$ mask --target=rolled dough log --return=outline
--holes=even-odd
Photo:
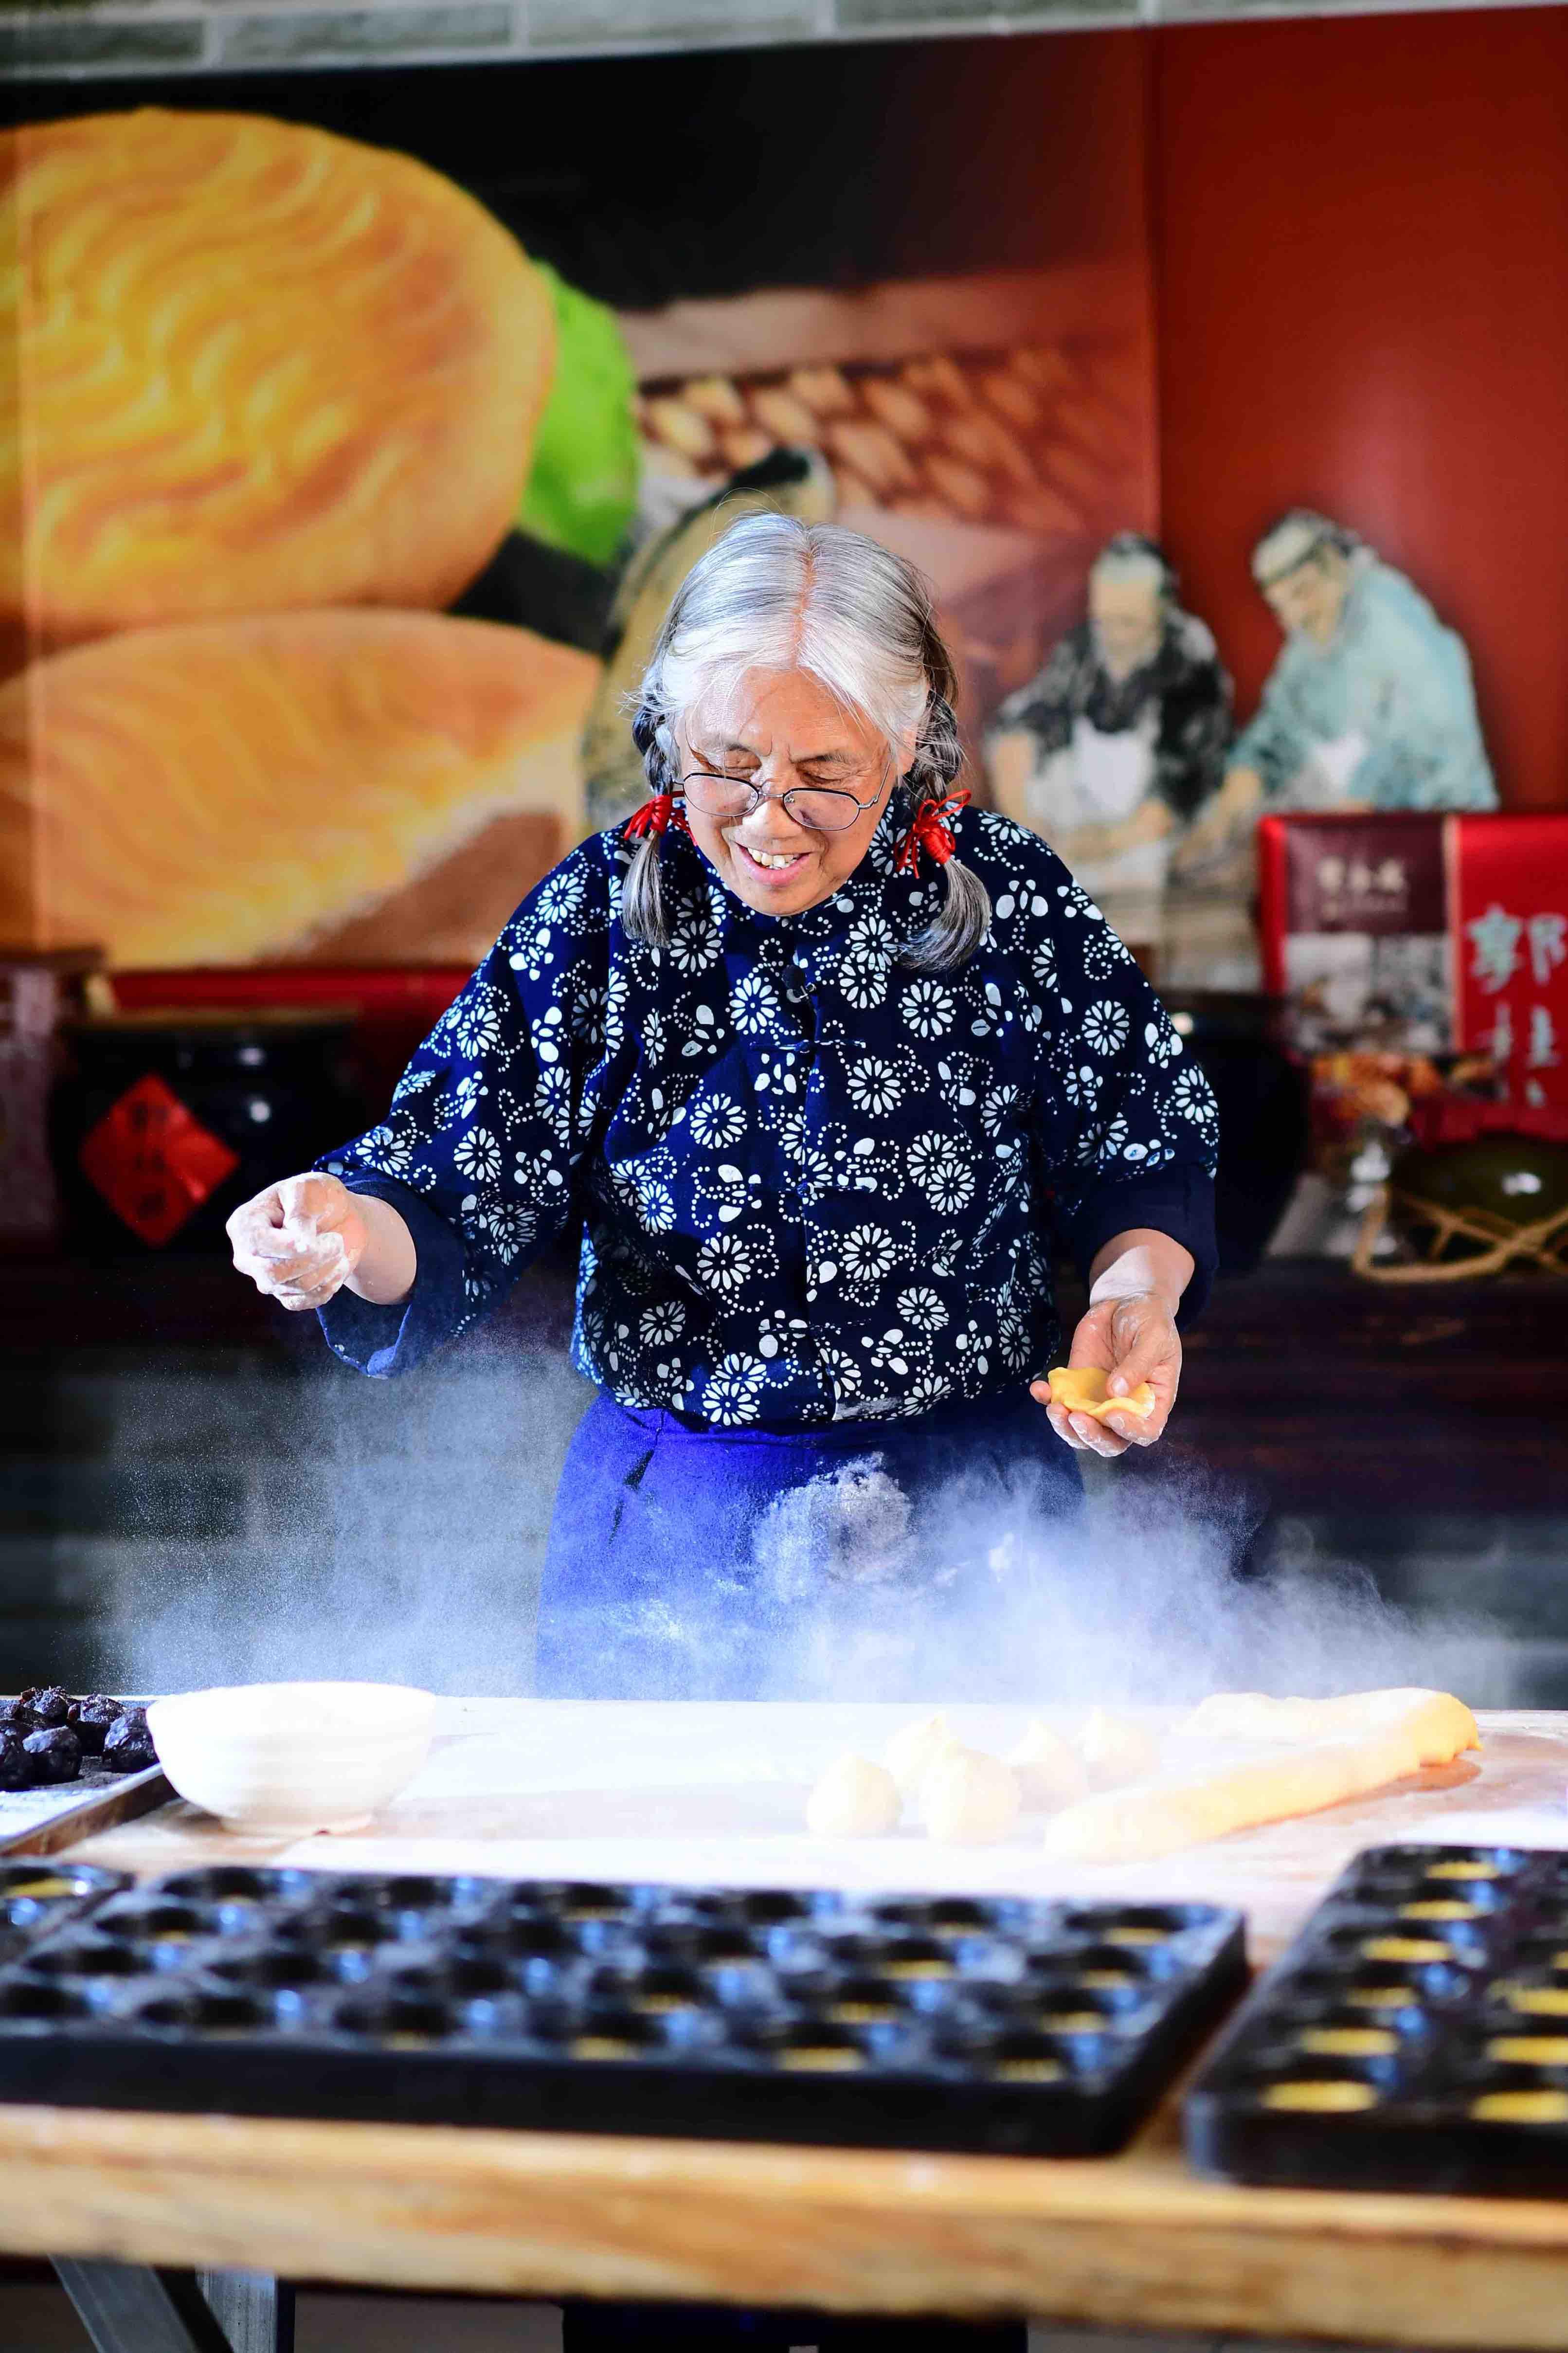
[[[917,1801],[925,1774],[945,1749],[957,1744],[944,1714],[938,1712],[903,1725],[890,1737],[884,1751],[884,1763],[905,1798]]]
[[[1103,1793],[1064,1810],[1047,1824],[1044,1840],[1045,1851],[1058,1859],[1100,1862],[1144,1861],[1265,1823],[1320,1810],[1416,1773],[1423,1763],[1419,1743],[1408,1731],[1398,1727],[1363,1735],[1360,1739],[1329,1740],[1141,1788]]]
[[[1018,1780],[1009,1767],[996,1757],[954,1745],[927,1772],[921,1788],[921,1804],[929,1836],[939,1841],[967,1844],[993,1843],[1005,1838],[1016,1825],[1021,1804]]]
[[[1100,1367],[1087,1366],[1075,1368],[1055,1367],[1048,1374],[1052,1402],[1070,1412],[1079,1412],[1104,1421],[1110,1414],[1124,1414],[1133,1419],[1145,1419],[1156,1410],[1156,1399],[1149,1383],[1140,1383],[1124,1396],[1113,1396],[1108,1391],[1108,1374]]]
[[[868,1837],[883,1835],[896,1828],[902,1805],[895,1778],[887,1768],[852,1752],[835,1758],[817,1780],[808,1799],[805,1818],[808,1831],[821,1837]]]
[[[1090,1784],[1087,1764],[1068,1740],[1038,1717],[1034,1717],[1006,1759],[1017,1780],[1025,1809],[1052,1812],[1089,1795]]]
[[[1352,1694],[1326,1700],[1277,1699],[1256,1694],[1219,1694],[1203,1701],[1181,1727],[1184,1736],[1297,1744],[1350,1737],[1398,1726],[1418,1742],[1423,1764],[1446,1764],[1464,1751],[1481,1746],[1477,1723],[1470,1710],[1450,1694],[1412,1687]]]
[[[1096,1707],[1091,1711],[1078,1736],[1078,1746],[1093,1788],[1105,1789],[1151,1778],[1159,1769],[1160,1750],[1152,1734],[1137,1717]]]

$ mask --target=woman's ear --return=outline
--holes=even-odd
[[[920,726],[918,721],[889,741],[895,777],[900,780],[908,776],[915,763],[920,739]]]

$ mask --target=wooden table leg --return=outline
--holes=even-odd
[[[294,2291],[268,2275],[237,2272],[183,2273],[110,2261],[56,2258],[53,2268],[99,2353],[294,2353]]]

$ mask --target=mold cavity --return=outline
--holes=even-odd
[[[1069,1912],[1064,1925],[1070,1933],[1089,1936],[1101,1942],[1123,1946],[1158,1946],[1197,1924],[1193,1915],[1197,1907],[1163,1906],[1127,1907],[1115,1910]],[[1199,1914],[1204,1924],[1212,1915]]]
[[[710,1929],[700,1933],[696,1940],[695,1959],[700,1967],[711,1968],[755,1963],[759,1957],[751,1939],[738,1932],[718,1929]],[[648,1940],[650,1952],[660,1949],[651,1935]]]
[[[955,1973],[956,1963],[951,1952],[936,1940],[911,1938],[903,1941],[890,1950],[883,1963],[883,1973],[897,1983],[949,1978]]]
[[[1304,2029],[1296,2039],[1296,2048],[1305,2055],[1340,2059],[1363,2059],[1394,2056],[1400,2047],[1398,2031],[1392,2026],[1363,2023],[1321,2023]]]
[[[693,1973],[673,1969],[649,1969],[635,1985],[631,1996],[635,2008],[650,2016],[670,2014],[707,2005],[710,1998],[700,1978]]]
[[[1323,2115],[1353,2113],[1375,2106],[1381,2095],[1377,2086],[1351,2076],[1321,2071],[1316,2074],[1287,2077],[1263,2085],[1257,2095],[1261,2105],[1275,2110]]]
[[[321,1941],[328,1951],[374,1947],[392,1938],[394,1932],[389,1924],[370,1911],[342,1909],[331,1912],[322,1925]]]
[[[18,1980],[0,1990],[0,2015],[15,2019],[47,2021],[81,2019],[91,2015],[91,2006],[83,1993],[62,1985]]]
[[[268,2010],[254,1998],[238,1992],[233,1994],[196,1993],[159,1998],[143,2005],[136,2014],[139,2024],[214,2035],[247,2033],[268,2021]]]
[[[143,1960],[133,1946],[118,1940],[84,1938],[62,1944],[35,1954],[30,1966],[50,1977],[109,1978],[130,1978],[143,1974]]]
[[[996,2081],[1022,2084],[1043,2084],[1061,2081],[1068,2072],[1061,2048],[1054,2041],[1039,2033],[1016,2032],[1005,2036],[995,2047],[988,2071]]]
[[[589,2021],[584,2030],[572,2037],[568,2048],[573,2058],[593,2061],[639,2059],[661,2042],[654,2022],[632,2013],[607,2013]]]
[[[389,2049],[412,2048],[442,2039],[451,2031],[452,2021],[446,2004],[424,1998],[378,2000],[351,1999],[339,2004],[333,2021],[340,2031],[378,2041]]]
[[[994,1925],[994,1916],[987,1907],[978,1903],[948,1899],[934,1903],[926,1908],[925,1924],[931,1934],[940,1936],[952,1936],[991,1933]]]
[[[738,1907],[740,1916],[749,1923],[757,1926],[773,1926],[810,1916],[810,1906],[798,1896],[784,1892],[766,1891],[749,1894],[742,1897]]]
[[[497,1961],[482,1957],[464,1957],[454,1962],[450,1974],[450,1981],[455,1991],[464,1997],[482,1997],[503,1994],[512,1990],[513,1980],[510,1973]]]
[[[271,1989],[319,1983],[326,1974],[320,1957],[303,1951],[272,1949],[258,1954],[220,1959],[213,1964],[213,1973],[228,1981]]]
[[[630,1907],[630,1898],[625,1891],[585,1883],[569,1885],[563,1892],[562,1908],[567,1919],[580,1923],[619,1919]]]
[[[778,2042],[773,2054],[780,2068],[796,2072],[834,2073],[858,2072],[867,2066],[867,2052],[847,2031],[804,2027]]]
[[[872,1977],[844,1980],[826,2013],[834,2023],[850,2026],[872,2024],[893,2021],[904,2014],[898,1989],[888,1981]]]

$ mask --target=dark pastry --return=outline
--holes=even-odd
[[[23,1729],[15,1723],[0,1724],[0,1791],[19,1790],[31,1785],[31,1760],[25,1755]]]
[[[28,1735],[21,1744],[30,1765],[30,1779],[33,1786],[47,1786],[78,1778],[81,1763],[81,1747],[75,1733],[64,1725],[41,1728]]]
[[[70,1703],[67,1721],[77,1735],[84,1755],[99,1755],[102,1751],[106,1736],[123,1713],[120,1702],[102,1694],[91,1694]]]
[[[29,1689],[21,1695],[26,1715],[36,1728],[49,1729],[66,1726],[70,1702],[68,1694],[59,1685]]]
[[[144,1708],[132,1707],[124,1710],[106,1734],[102,1753],[104,1767],[126,1774],[140,1771],[157,1764],[157,1756],[147,1724]]]
[[[20,1697],[0,1700],[0,1726],[15,1725],[23,1729],[27,1720],[26,1704]]]

